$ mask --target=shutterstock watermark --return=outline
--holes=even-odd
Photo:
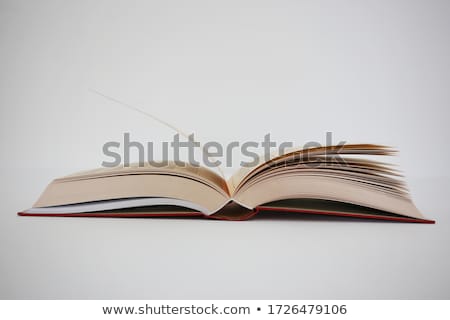
[[[195,167],[204,166],[213,168],[221,166],[232,167],[233,159],[233,151],[239,150],[241,155],[247,159],[239,162],[241,167],[252,167],[261,162],[268,162],[274,153],[280,155],[286,153],[289,149],[294,147],[294,143],[290,141],[286,141],[279,143],[271,140],[270,133],[266,134],[261,141],[248,141],[242,142],[236,141],[232,141],[224,145],[216,141],[208,141],[202,144],[195,140],[194,134],[190,134],[186,139],[180,139],[180,134],[175,134],[170,142],[166,141],[160,142],[162,149],[162,154],[156,158],[155,143],[151,141],[144,143],[137,141],[133,141],[130,136],[130,133],[125,132],[122,141],[109,141],[105,143],[102,148],[103,153],[107,160],[102,162],[102,167],[115,167],[121,165],[127,167],[131,165],[131,154],[135,151],[138,155],[138,166],[144,166],[148,164],[154,167],[164,167],[174,163],[178,166],[184,167],[188,164]],[[345,141],[333,144],[332,139],[332,132],[326,132],[325,146],[316,141],[309,141],[299,148],[305,151],[295,156],[300,157],[311,165],[316,165],[325,160],[345,164],[344,158],[340,157],[339,151],[345,146]],[[324,152],[318,157],[313,153],[307,150],[313,150],[322,146],[328,147],[335,146],[332,148],[325,148]],[[181,153],[187,154],[187,161],[181,161]],[[201,151],[201,159],[198,160],[197,151]],[[305,160],[313,160],[309,162]]]

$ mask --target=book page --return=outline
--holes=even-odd
[[[255,165],[251,167],[243,167],[228,179],[227,184],[232,196],[237,190],[250,176],[255,175],[266,168],[288,160],[288,158],[300,158],[306,154],[310,157],[312,156],[340,154],[346,154],[387,155],[392,153],[395,151],[385,146],[369,144],[347,144],[349,145],[337,146],[329,146],[304,149],[297,147],[285,149],[285,152],[281,153],[277,150],[268,155],[261,155]]]
[[[118,176],[130,174],[141,174],[156,173],[177,175],[189,177],[206,183],[219,190],[229,195],[226,181],[219,175],[208,168],[193,166],[188,163],[180,161],[178,164],[172,161],[166,166],[158,167],[153,166],[148,163],[141,164],[137,163],[131,164],[127,167],[121,166],[110,168],[100,168],[76,173],[56,179],[55,181],[70,181]]]
[[[235,195],[234,200],[241,205],[250,208],[254,208],[275,201],[290,199],[317,199],[335,201],[353,204],[389,212],[396,214],[419,219],[424,219],[423,215],[419,212],[412,202],[408,197],[384,191],[378,188],[356,181],[342,179],[330,176],[318,175],[286,175],[269,178],[240,191]]]
[[[103,201],[97,201],[65,205],[58,206],[40,207],[33,208],[23,211],[24,213],[43,214],[62,214],[81,213],[106,211],[142,207],[170,206],[181,207],[176,210],[181,210],[185,208],[200,212],[207,212],[209,210],[195,203],[183,200],[171,198],[166,198],[148,197],[146,198],[137,198],[115,199]]]
[[[108,175],[79,179],[78,175],[76,179],[58,179],[49,184],[49,185],[33,207],[41,207],[58,206],[108,200],[122,199],[143,198],[155,197],[156,198],[171,198],[197,204],[202,213],[211,214],[215,212],[225,205],[230,200],[228,195],[224,190],[215,188],[209,184],[196,179],[191,178],[185,175],[168,174],[166,170],[165,174],[150,172],[136,174]]]

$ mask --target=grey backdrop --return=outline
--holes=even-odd
[[[450,298],[449,254],[450,220],[447,198],[450,185],[448,138],[450,66],[450,2],[446,1],[130,1],[0,1],[0,137],[1,141],[0,298],[235,298],[298,299],[323,298]],[[336,141],[385,143],[399,148],[399,157],[390,160],[402,168],[416,204],[425,215],[438,221],[436,225],[422,225],[325,219],[268,217],[239,223],[186,219],[99,219],[25,218],[16,216],[17,211],[30,207],[51,179],[80,170],[98,167],[105,158],[100,150],[106,141],[119,140],[126,131],[137,141],[168,141],[174,132],[145,117],[93,93],[93,89],[139,107],[205,140],[230,141],[260,140],[269,132],[276,141],[293,141],[300,146],[309,140],[324,142],[326,131],[331,131]],[[235,170],[240,157],[236,154],[236,161],[226,174]]]

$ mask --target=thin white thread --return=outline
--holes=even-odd
[[[117,99],[91,88],[89,88],[89,91],[103,97],[104,98],[121,105],[140,113],[169,128],[175,131],[184,137],[188,139],[190,139],[190,137],[187,133],[173,125],[139,108]],[[226,178],[224,174],[224,173],[220,167],[219,165],[218,167],[217,167],[221,175],[225,180]],[[194,143],[198,143],[202,145],[199,141],[193,140]],[[214,162],[216,159],[212,157],[211,157]],[[203,154],[203,148],[202,146],[201,151]]]

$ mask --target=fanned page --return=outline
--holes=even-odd
[[[375,209],[417,219],[425,219],[412,202],[405,185],[396,171],[388,164],[356,157],[362,155],[367,156],[376,155],[380,156],[394,154],[394,150],[384,146],[365,144],[323,147],[291,151],[283,155],[278,155],[252,169],[243,169],[231,179],[234,201],[248,208],[252,208],[276,201],[288,199],[318,199],[351,204]]]
[[[311,157],[318,155],[322,155],[326,154],[330,156],[338,154],[342,154],[385,155],[390,155],[396,152],[392,149],[384,146],[371,144],[350,144],[346,145],[319,147],[305,149],[297,147],[295,148],[287,148],[282,154],[278,149],[269,154],[260,155],[257,160],[254,166],[243,167],[241,168],[227,180],[227,185],[231,195],[233,195],[238,187],[249,178],[268,167],[272,166],[277,163],[283,162],[287,159],[294,158],[300,158],[304,159],[305,155]]]

